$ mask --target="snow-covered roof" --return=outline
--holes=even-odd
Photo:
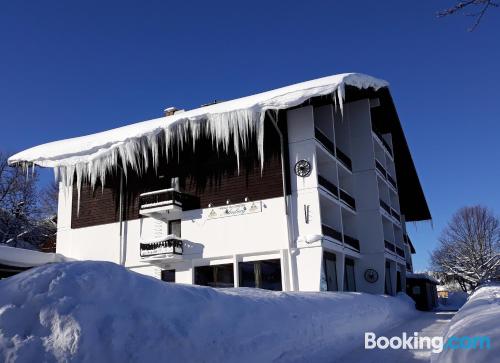
[[[440,283],[438,280],[429,275],[425,273],[407,273],[406,276],[406,278],[411,278],[415,279],[426,280],[437,285],[441,284]]]
[[[188,123],[192,124],[199,121],[209,121],[212,133],[217,139],[230,138],[229,132],[237,131],[237,136],[245,133],[243,129],[252,127],[252,123],[258,124],[262,117],[264,112],[268,110],[278,110],[296,106],[313,97],[333,94],[341,108],[345,93],[345,86],[352,86],[362,89],[370,88],[378,89],[388,86],[387,82],[370,76],[356,73],[347,73],[317,79],[288,86],[250,96],[195,109],[147,121],[137,123],[90,135],[52,142],[37,146],[18,153],[9,158],[10,164],[21,163],[32,163],[45,167],[57,167],[88,163],[107,156],[114,150],[122,149],[124,145],[131,144],[138,145],[133,142],[145,137],[155,136],[162,132],[172,128],[179,123]],[[127,155],[127,150],[121,150],[120,154]]]
[[[39,266],[50,263],[59,262],[69,261],[70,260],[60,254],[54,253],[45,253],[37,251],[18,248],[0,245],[0,264],[5,265],[19,267],[34,267]]]

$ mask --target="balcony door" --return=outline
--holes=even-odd
[[[338,291],[337,277],[336,266],[336,255],[328,252],[324,252],[323,257],[324,265],[324,269],[327,286],[327,291]]]

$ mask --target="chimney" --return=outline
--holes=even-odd
[[[169,116],[174,115],[176,111],[178,111],[176,107],[169,107],[164,110],[165,114],[165,116]]]

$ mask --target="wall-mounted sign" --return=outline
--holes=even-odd
[[[255,201],[253,202],[249,202],[238,204],[228,205],[219,207],[211,208],[208,213],[208,219],[212,219],[243,215],[262,212],[262,201]]]
[[[299,160],[295,165],[294,170],[297,176],[302,177],[307,177],[311,174],[312,168],[312,167],[309,161],[305,160]]]
[[[364,276],[366,281],[371,283],[375,283],[378,279],[378,272],[375,270],[370,268],[365,271]]]

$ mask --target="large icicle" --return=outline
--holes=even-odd
[[[92,135],[41,145],[12,156],[8,161],[12,164],[20,163],[26,166],[37,165],[54,168],[55,176],[66,185],[72,185],[76,182],[79,206],[82,183],[89,182],[93,189],[99,180],[104,187],[106,173],[117,172],[119,159],[126,175],[129,168],[140,175],[151,165],[158,169],[160,155],[165,155],[169,158],[172,145],[177,145],[178,151],[182,150],[190,137],[195,151],[196,143],[202,136],[209,136],[217,150],[221,149],[227,153],[232,146],[237,157],[239,170],[240,145],[246,151],[251,134],[257,139],[259,161],[262,169],[264,164],[264,121],[267,110],[275,112],[302,104],[313,97],[331,95],[334,103],[342,113],[346,84],[361,89],[370,87],[376,89],[389,86],[387,82],[363,74],[348,73],[305,82],[250,96],[127,126]]]

